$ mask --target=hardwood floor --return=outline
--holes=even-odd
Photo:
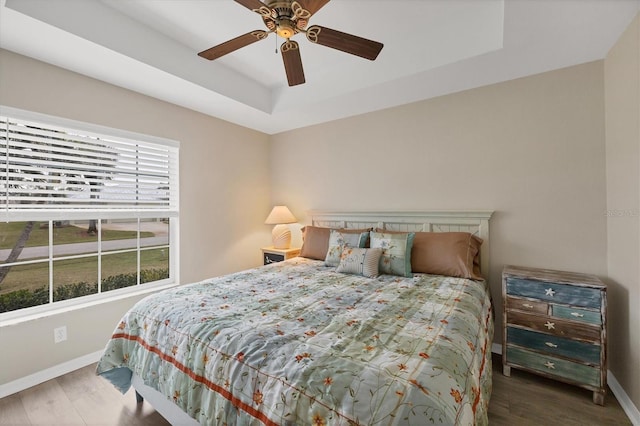
[[[123,395],[104,379],[95,375],[95,363],[89,366],[23,391],[0,400],[0,425],[149,425],[169,425],[148,403],[137,404],[133,389]]]
[[[136,404],[133,390],[122,396],[108,381],[94,375],[95,364],[76,371],[0,400],[0,425],[169,425],[148,403]],[[489,425],[564,425],[632,425],[611,392],[607,394],[604,408],[592,403],[591,392],[513,369],[510,378],[502,376],[500,356],[493,355],[493,390],[490,403],[489,416]]]
[[[493,354],[493,388],[489,411],[489,425],[561,425],[565,426],[600,425],[628,425],[632,424],[609,388],[605,399],[605,407],[597,405],[592,402],[592,391],[569,385],[512,368],[510,377],[502,376],[501,356]]]

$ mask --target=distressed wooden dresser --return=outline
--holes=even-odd
[[[506,266],[503,271],[503,333],[502,352],[503,374],[508,377],[512,367],[529,371],[547,377],[593,390],[593,403],[604,405],[607,372],[606,353],[606,285],[594,275],[514,266]]]

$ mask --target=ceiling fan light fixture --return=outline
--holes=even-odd
[[[276,34],[282,38],[288,39],[295,34],[295,23],[289,19],[280,19],[276,27]]]

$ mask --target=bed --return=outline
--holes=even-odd
[[[119,322],[99,362],[96,371],[125,393],[131,386],[172,424],[362,425],[367,424],[487,424],[487,411],[491,388],[491,345],[493,334],[493,316],[488,283],[477,274],[489,272],[489,212],[352,213],[312,212],[302,252],[306,256],[170,289],[139,301]],[[326,234],[330,227],[329,251],[353,235],[368,242],[342,246],[335,266],[310,254],[313,231]],[[428,240],[430,250],[455,236],[474,242],[477,252],[467,252],[454,261],[428,258],[435,250],[423,251]],[[404,244],[423,258],[415,258],[410,251],[391,256],[383,273],[384,256]],[[348,258],[374,256],[376,267],[369,261],[360,262],[358,271],[349,270]],[[437,267],[455,276],[414,271]]]

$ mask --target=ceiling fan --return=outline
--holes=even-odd
[[[304,72],[298,43],[290,38],[303,31],[310,42],[335,49],[371,60],[375,60],[383,47],[381,43],[321,26],[314,25],[307,28],[309,18],[330,1],[328,0],[269,0],[266,4],[259,0],[234,0],[239,4],[261,15],[268,31],[260,30],[255,30],[198,53],[202,57],[210,60],[214,60],[234,51],[253,43],[265,39],[269,34],[274,33],[287,40],[280,46],[289,87],[305,83]]]

